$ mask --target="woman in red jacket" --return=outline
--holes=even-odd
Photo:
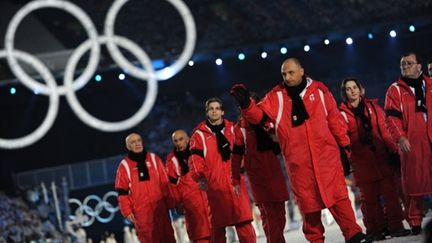
[[[402,222],[403,220],[403,215],[398,194],[396,171],[395,166],[391,166],[389,150],[396,152],[397,150],[396,144],[392,142],[390,135],[385,125],[385,115],[383,109],[378,105],[376,100],[370,100],[363,96],[363,90],[359,81],[354,78],[346,78],[341,85],[341,96],[344,102],[340,104],[340,109],[343,116],[348,124],[352,154],[350,163],[353,169],[353,173],[355,181],[362,195],[361,209],[364,216],[364,223],[367,229],[367,233],[371,240],[381,240],[385,239],[385,232],[387,229],[392,237],[396,237],[408,235],[410,231],[404,229]],[[384,199],[384,205],[381,205],[380,198]]]

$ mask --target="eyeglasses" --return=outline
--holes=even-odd
[[[400,67],[410,67],[416,64],[419,64],[415,62],[401,62],[400,65]]]

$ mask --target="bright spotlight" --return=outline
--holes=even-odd
[[[416,30],[414,25],[410,25],[409,28],[410,33],[411,32],[415,32],[415,30]]]
[[[346,38],[346,44],[350,45],[353,44],[353,39],[351,37],[347,37],[349,38]]]
[[[287,52],[287,48],[285,47],[281,47],[280,50],[281,55],[282,54],[286,54]]]
[[[239,53],[238,56],[239,61],[240,60],[244,60],[245,58],[245,54],[243,53]]]
[[[124,80],[125,79],[125,75],[122,73],[121,72],[118,76],[119,81],[120,80]]]
[[[262,52],[261,55],[262,60],[263,59],[267,58],[268,55],[267,52]]]
[[[10,90],[10,94],[13,95],[16,93],[16,88],[15,87],[11,87]]]
[[[310,51],[310,46],[309,45],[305,45],[304,48],[305,53],[306,52]]]
[[[325,45],[329,45],[330,43],[329,39],[325,39],[324,42]]]
[[[191,59],[188,63],[189,66],[193,66],[194,65],[194,61],[192,60]]]
[[[220,64],[221,66],[223,62],[221,58],[217,58],[215,62],[217,66],[218,65],[219,66]]]
[[[102,76],[98,74],[98,75],[95,76],[95,81],[99,82],[102,81]]]
[[[368,33],[368,39],[373,39],[374,37],[375,36],[371,33]]]
[[[389,33],[389,35],[393,38],[397,36],[397,34],[395,30],[391,30]]]

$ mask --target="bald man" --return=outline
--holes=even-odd
[[[181,208],[184,209],[187,230],[189,238],[195,243],[211,243],[211,232],[210,215],[206,193],[200,190],[198,184],[191,178],[191,174],[189,172],[188,159],[190,155],[189,144],[189,138],[187,134],[184,130],[177,130],[172,135],[172,141],[175,148],[168,154],[166,162],[167,171],[172,191],[175,196],[177,208]]]
[[[290,179],[295,197],[303,216],[303,231],[307,240],[311,242],[324,242],[324,228],[321,221],[321,209],[328,208],[341,228],[346,242],[364,242],[366,237],[357,223],[349,200],[338,146],[348,148],[350,142],[347,131],[347,127],[328,88],[322,83],[305,76],[304,69],[297,58],[288,58],[282,63],[281,70],[283,82],[272,89],[258,104],[250,98],[249,92],[243,84],[234,85],[231,92],[241,106],[243,117],[252,124],[272,124],[279,141],[286,165],[288,175]]]
[[[169,217],[168,208],[173,207],[172,198],[169,191],[168,178],[163,164],[160,158],[153,153],[148,152],[144,149],[142,139],[140,135],[136,133],[132,133],[127,136],[125,141],[128,153],[120,163],[117,170],[115,184],[115,188],[118,193],[118,200],[120,209],[123,216],[131,222],[135,226],[140,242],[168,243],[175,242],[174,234]]]

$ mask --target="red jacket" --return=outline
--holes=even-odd
[[[364,97],[361,97],[365,104],[365,115],[370,118],[372,130],[371,132],[373,144],[363,144],[361,141],[361,137],[366,137],[366,132],[363,127],[361,119],[355,116],[351,109],[352,108],[351,104],[341,103],[340,110],[348,125],[352,153],[350,161],[354,170],[353,175],[357,184],[368,183],[384,179],[383,177],[394,176],[396,170],[390,165],[389,156],[389,149],[393,151],[397,151],[396,145],[392,140],[388,131],[385,125],[385,115],[383,110],[378,104],[376,100],[370,100]]]
[[[332,95],[324,84],[307,78],[306,90],[302,96],[305,107],[310,117],[302,124],[296,127],[292,127],[291,119],[292,101],[282,83],[278,85],[270,91],[257,106],[253,101],[250,106],[242,111],[245,118],[253,124],[258,124],[265,113],[274,124],[276,132],[286,164],[293,191],[302,213],[316,212],[325,207],[331,207],[335,202],[348,197],[338,145],[343,147],[348,146],[350,142],[347,132],[347,127],[337,107]]]
[[[133,213],[136,219],[135,226],[141,242],[156,242],[160,243],[171,242],[175,242],[174,237],[173,230],[170,222],[168,208],[173,206],[173,204],[168,185],[168,179],[163,165],[160,158],[156,155],[152,153],[147,153],[146,159],[146,163],[150,177],[149,181],[139,181],[137,163],[126,157],[122,160],[117,170],[115,184],[115,188],[119,193],[118,200],[120,209],[123,216],[126,217]]]
[[[239,196],[236,195],[231,184],[231,160],[224,162],[218,150],[216,136],[205,124],[205,122],[201,122],[195,129],[191,137],[190,148],[192,154],[189,159],[189,167],[195,182],[204,177],[208,182],[208,187],[207,194],[211,212],[212,227],[218,228],[245,222],[252,221],[251,207],[245,183],[243,178],[240,183],[241,187],[241,192]],[[222,132],[229,142],[231,147],[232,152],[235,144],[242,145],[242,137],[235,137],[234,124],[228,120],[224,120],[225,126]],[[196,151],[200,151],[201,155],[197,154]]]
[[[237,182],[240,178],[240,169],[242,162],[243,162],[251,187],[254,198],[256,203],[268,202],[287,201],[289,198],[285,177],[284,177],[279,159],[273,152],[272,150],[262,151],[257,151],[256,135],[254,129],[248,124],[246,120],[241,119],[239,124],[235,125],[240,129],[241,133],[239,136],[242,136],[245,146],[245,155],[243,161],[240,159],[234,159],[240,157],[233,157],[232,166],[233,179]]]
[[[186,226],[189,237],[192,240],[200,239],[211,236],[210,214],[210,210],[208,206],[207,195],[199,189],[198,184],[192,180],[190,173],[183,175],[179,163],[178,159],[174,154],[174,152],[170,152],[167,157],[166,167],[169,178],[177,179],[177,184],[170,184],[172,187],[172,191],[176,191],[176,202],[182,204],[185,210]]]
[[[414,92],[404,81],[399,80],[391,85],[387,90],[385,104],[385,109],[388,115],[386,122],[392,137],[396,143],[402,136],[407,138],[411,145],[411,152],[401,152],[401,165],[402,185],[406,194],[411,195],[409,196],[432,194],[432,165],[431,167],[432,155],[431,147],[432,141],[432,80],[424,74],[425,96],[427,111],[427,121],[425,121],[425,113],[421,112],[416,112],[415,108],[416,100]]]

